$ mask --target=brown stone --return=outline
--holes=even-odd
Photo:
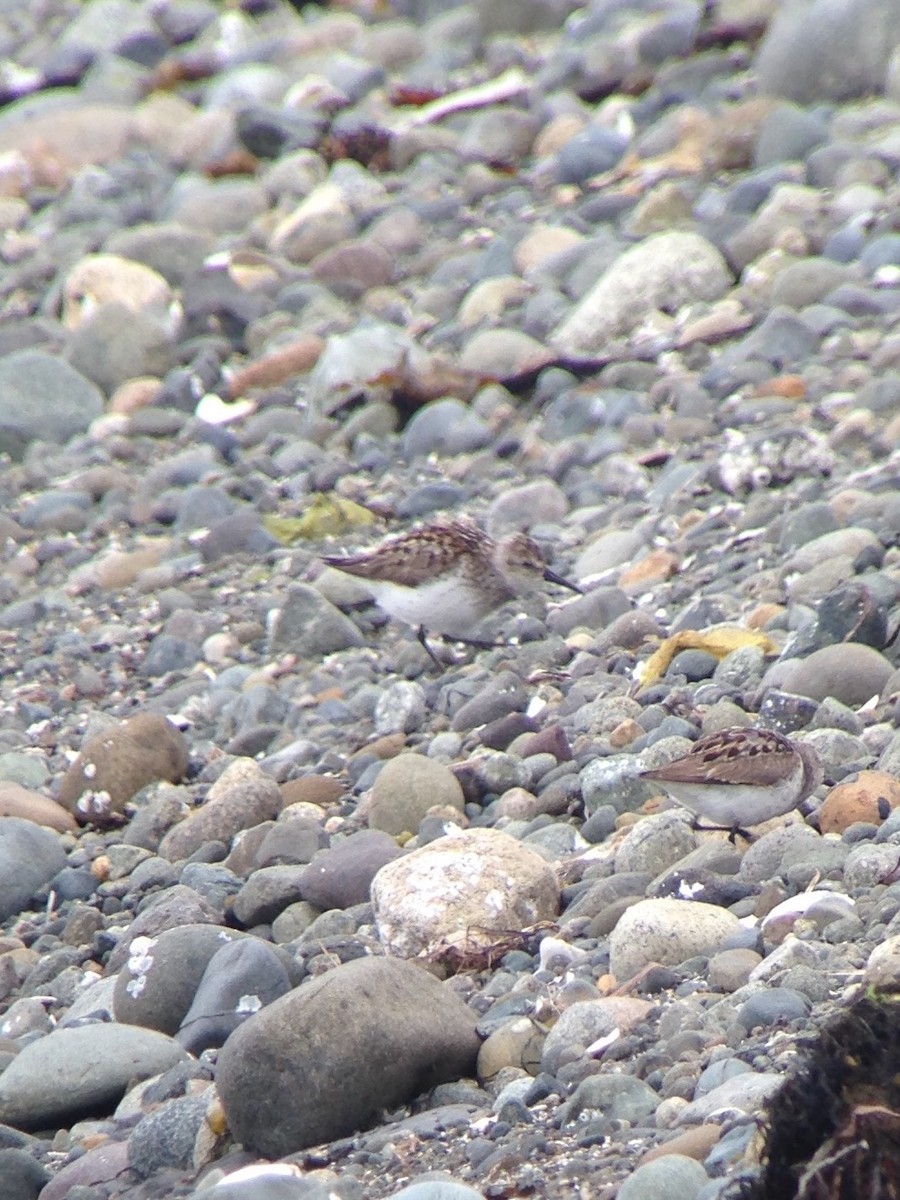
[[[620,748],[629,745],[644,734],[645,730],[633,719],[627,718],[619,723],[611,732],[609,736],[610,744],[615,748]]]
[[[130,414],[151,404],[160,391],[162,384],[159,378],[152,376],[142,376],[126,380],[116,388],[110,398],[108,408],[110,412],[120,414]]]
[[[24,787],[15,782],[3,781],[0,785],[0,817],[17,817],[51,828],[59,832],[75,831],[79,826],[67,810],[54,800]]]
[[[158,781],[178,782],[184,776],[188,759],[187,745],[181,732],[162,715],[155,713],[139,713],[109,731],[89,738],[64,776],[60,789],[59,802],[82,823],[108,824],[116,823],[126,804],[141,788]]]
[[[310,775],[287,781],[280,786],[285,807],[299,803],[309,803],[325,808],[338,801],[346,790],[344,785],[335,777],[319,775]]]
[[[719,1139],[722,1132],[722,1125],[706,1124],[692,1128],[662,1144],[654,1147],[642,1156],[641,1164],[672,1154],[684,1155],[702,1162]]]
[[[175,861],[186,859],[207,842],[220,841],[229,846],[237,834],[274,818],[282,809],[282,793],[273,778],[265,774],[251,759],[238,759],[230,764],[210,789],[204,805],[166,833],[159,847],[159,856]]]
[[[276,823],[271,820],[265,820],[242,833],[242,835],[234,840],[231,850],[222,865],[242,878],[247,878],[258,867],[257,855],[267,836]]]
[[[748,616],[746,620],[747,627],[754,630],[762,630],[772,620],[784,611],[783,606],[775,603],[764,603],[757,606]]]
[[[801,375],[784,375],[766,381],[755,389],[753,394],[760,396],[777,396],[789,399],[803,399],[806,394],[806,382]]]
[[[653,551],[638,562],[626,568],[619,577],[619,586],[626,590],[664,581],[672,577],[678,571],[678,557],[670,551],[663,549]]]
[[[249,364],[235,374],[230,381],[228,389],[229,398],[236,399],[252,389],[273,387],[298,374],[309,371],[316,363],[324,347],[323,339],[316,334],[307,334],[296,341]]]
[[[375,739],[365,747],[365,753],[375,754],[380,759],[388,759],[396,757],[406,746],[406,735],[401,732],[395,732]]]
[[[572,761],[573,755],[565,730],[559,724],[550,724],[534,733],[522,735],[522,739],[515,752],[523,758],[541,753],[552,753],[558,762]]]

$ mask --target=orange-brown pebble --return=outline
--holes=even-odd
[[[54,800],[12,781],[3,781],[0,785],[0,817],[15,817],[31,821],[37,824],[51,828],[59,832],[75,832],[78,828],[77,823],[68,811]]]
[[[609,742],[615,748],[621,748],[632,743],[645,732],[641,726],[631,718],[627,718],[619,723],[612,731],[609,736]]]
[[[773,619],[783,611],[783,606],[773,603],[762,603],[757,606],[749,615],[746,619],[746,624],[748,628],[755,630],[762,630]]]
[[[92,876],[100,882],[104,882],[109,878],[110,870],[110,859],[105,855],[100,855],[91,862],[90,869]]]
[[[684,1155],[702,1162],[721,1136],[723,1126],[712,1124],[706,1124],[687,1130],[664,1143],[654,1147],[641,1157],[641,1164],[672,1154]]]
[[[678,558],[673,552],[663,549],[653,551],[643,559],[625,569],[619,577],[619,586],[626,590],[664,581],[672,577],[678,571]]]
[[[143,376],[126,380],[115,389],[108,404],[108,410],[113,413],[122,414],[130,414],[150,405],[158,394],[162,387],[161,380],[152,376]]]
[[[387,759],[392,758],[399,754],[406,746],[406,735],[398,732],[385,735],[376,739],[367,745],[364,749],[366,753],[374,754],[380,759]]]
[[[803,399],[806,394],[806,383],[802,376],[793,374],[777,377],[773,379],[767,380],[756,389],[756,394],[766,396],[777,396],[789,399]]]
[[[230,380],[228,394],[230,399],[238,398],[253,388],[272,387],[297,374],[308,371],[315,365],[324,347],[324,340],[316,334],[308,334],[280,350],[271,353],[239,370]]]
[[[821,833],[842,833],[851,825],[858,822],[880,824],[889,816],[891,811],[900,805],[900,780],[882,771],[862,771],[855,780],[839,784],[832,788],[818,812]]]
[[[609,995],[617,989],[618,982],[613,975],[607,973],[600,976],[597,980],[596,986],[598,991],[601,996],[605,996]]]

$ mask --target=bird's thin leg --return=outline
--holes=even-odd
[[[740,836],[749,843],[755,840],[754,836],[749,831],[738,825],[731,826],[715,825],[701,825],[698,817],[694,817],[691,822],[691,829],[694,831],[705,832],[727,832],[729,835],[728,841],[734,846],[736,837]]]
[[[442,671],[445,669],[445,665],[438,657],[427,641],[425,629],[424,625],[420,625],[416,632],[417,639],[423,647],[438,669]]]
[[[728,839],[732,845],[736,844],[735,838],[739,836],[745,840],[748,844],[755,842],[755,836],[743,827],[736,825],[730,830]]]

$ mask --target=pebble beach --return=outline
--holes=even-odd
[[[469,0],[359,0],[294,6],[281,0],[45,0],[0,8],[0,1200],[771,1200],[840,1194],[849,1161],[873,1194],[885,1195],[899,1116],[894,996],[900,986],[900,19],[895,0]],[[483,648],[434,640],[439,669],[410,629],[373,606],[364,582],[322,562],[438,518],[471,517],[494,539],[526,530],[577,595],[552,587],[504,604],[473,629]],[[825,780],[799,808],[738,836],[694,830],[690,814],[643,778],[709,733],[764,727],[815,748]]]

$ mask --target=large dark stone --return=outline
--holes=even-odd
[[[342,965],[275,1001],[235,1031],[219,1053],[216,1081],[234,1138],[255,1152],[273,1159],[366,1128],[378,1120],[382,1111],[406,1102],[436,1084],[473,1073],[479,1044],[474,1013],[451,991],[423,969],[401,959],[365,958]]]

